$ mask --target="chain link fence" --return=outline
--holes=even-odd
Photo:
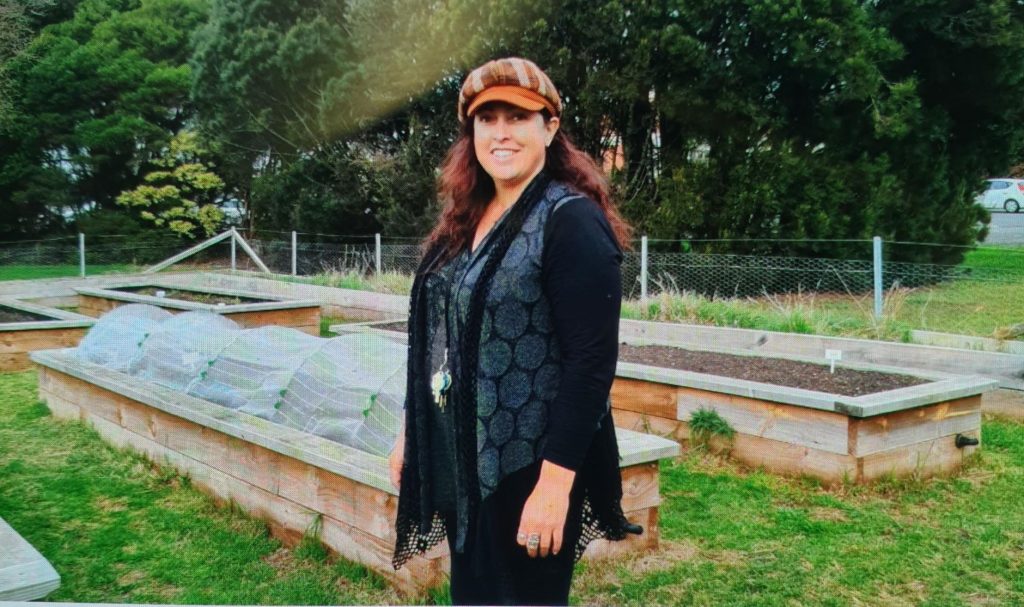
[[[955,264],[913,263],[893,260],[922,257],[925,247],[944,247],[947,254],[955,248],[944,245],[863,240],[820,241],[820,248],[845,251],[840,257],[695,252],[709,247],[699,241],[675,242],[637,239],[634,250],[625,252],[622,267],[624,300],[683,295],[711,300],[762,301],[788,294],[812,295],[820,301],[830,298],[848,298],[881,316],[882,302],[893,299],[893,293],[911,293],[902,312],[891,308],[884,313],[912,317],[910,323],[918,327],[963,326],[965,332],[988,334],[975,326],[1012,326],[1013,313],[1024,299],[1024,249],[1005,247],[964,247],[965,261]],[[377,235],[336,235],[262,231],[250,234],[237,243],[229,236],[174,263],[172,269],[234,269],[258,271],[262,268],[243,250],[246,243],[272,273],[302,277],[342,275],[367,288],[374,288],[359,280],[392,276],[387,288],[397,293],[407,288],[421,253],[421,239],[388,237]],[[77,237],[0,244],[0,279],[72,276],[117,272],[135,273],[184,251],[194,244],[171,236],[165,237],[90,236],[80,243]],[[751,250],[750,242],[714,241],[719,249]],[[1024,327],[1024,311],[1016,319]],[[938,314],[942,322],[928,322]]]
[[[843,258],[665,251],[658,251],[656,246],[670,241],[649,240],[650,250],[645,256],[639,238],[633,251],[626,251],[621,265],[625,298],[640,298],[646,266],[647,296],[666,291],[696,293],[706,297],[751,297],[767,293],[808,292],[863,293],[873,288],[875,262],[870,240],[841,242],[861,244],[862,252]],[[374,235],[340,236],[282,232],[261,232],[244,239],[273,273],[307,276],[328,273],[348,273],[371,275],[380,272],[411,274],[417,267],[421,253],[420,238],[391,238]],[[162,238],[108,235],[91,237],[81,244],[76,237],[0,243],[0,272],[20,268],[53,271],[47,275],[79,276],[83,259],[87,274],[140,271],[185,250],[192,244],[172,236]],[[1024,274],[1024,251],[1015,248],[979,247],[975,250],[1007,257],[1004,263],[976,265],[967,262],[951,265],[890,261],[896,249],[944,246],[918,243],[885,243],[881,262],[883,290],[898,287],[915,288],[957,280],[992,282],[1018,282]],[[243,250],[227,239],[189,255],[174,267],[261,269]]]
[[[283,232],[260,231],[246,240],[269,269],[276,273],[310,276],[322,274],[353,274],[367,276],[379,273],[413,274],[418,265],[421,238],[387,237],[375,235],[333,235]],[[239,258],[236,265],[240,269],[258,269],[255,263],[248,259]]]

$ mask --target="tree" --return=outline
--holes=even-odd
[[[202,158],[206,152],[201,147],[194,132],[180,131],[170,142],[165,152],[150,163],[157,168],[144,176],[142,185],[120,194],[116,200],[118,205],[140,210],[140,218],[161,227],[165,227],[177,235],[192,238],[198,228],[208,237],[216,233],[224,220],[224,214],[217,204],[224,187],[224,181],[210,170],[210,166]]]
[[[0,120],[0,203],[6,210],[0,224],[0,235],[23,237],[59,228],[67,211],[81,212],[91,207],[113,208],[117,194],[135,187],[173,135],[185,125],[193,112],[188,99],[189,69],[185,62],[190,53],[189,38],[191,31],[205,19],[205,0],[84,0],[74,5],[72,18],[45,26],[21,53],[6,63],[7,73],[16,92],[10,112]]]
[[[0,117],[9,111],[12,91],[6,69],[5,63],[19,53],[27,41],[29,32],[22,5],[12,2],[0,3]]]
[[[874,2],[869,16],[901,45],[902,54],[886,67],[886,78],[910,82],[908,96],[913,102],[904,126],[895,133],[878,128],[870,149],[883,150],[892,160],[892,174],[904,184],[903,197],[881,213],[890,239],[955,244],[972,244],[976,236],[983,238],[988,229],[976,232],[975,222],[988,220],[988,213],[973,203],[973,197],[982,187],[983,177],[1003,175],[1024,151],[1024,107],[1020,103],[1024,90],[1024,5],[1008,0],[942,2],[935,0],[903,0]],[[958,252],[939,247],[927,253],[918,248],[905,251],[906,258],[957,262]]]
[[[441,4],[402,0],[321,0],[313,3],[216,0],[213,19],[200,37],[193,90],[205,126],[233,170],[225,175],[238,192],[252,192],[253,218],[296,225],[300,217],[328,217],[339,225],[409,234],[425,231],[435,217],[434,171],[455,134],[454,99],[467,70],[503,54],[531,57],[558,82],[565,104],[562,126],[595,159],[621,143],[626,163],[611,175],[626,214],[642,231],[666,239],[728,239],[705,248],[764,254],[864,255],[863,245],[841,242],[881,235],[887,239],[969,244],[985,236],[986,214],[970,203],[978,178],[1006,170],[1011,145],[992,150],[1024,121],[1020,120],[1020,7],[1008,0],[982,2],[810,0],[795,4],[778,0],[554,0],[455,0]],[[945,249],[926,247],[896,251],[895,259],[957,261]],[[984,99],[984,81],[998,83],[1006,92]],[[986,65],[968,78],[971,63]],[[946,64],[958,66],[955,74],[942,72]]]

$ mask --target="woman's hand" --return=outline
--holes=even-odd
[[[390,479],[396,489],[400,489],[403,463],[404,463],[404,448],[405,436],[403,427],[399,431],[395,445],[388,459]]]
[[[562,547],[563,536],[569,505],[569,498],[575,476],[574,471],[545,460],[542,465],[540,477],[533,491],[525,503],[517,535],[517,543],[526,548],[530,557],[545,557],[549,554],[558,554]],[[539,544],[535,546],[529,540],[532,535],[540,538]]]

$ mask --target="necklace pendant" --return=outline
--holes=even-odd
[[[433,394],[433,400],[443,411],[446,401],[446,393],[452,382],[450,374],[445,370],[435,372],[431,378],[430,386]]]

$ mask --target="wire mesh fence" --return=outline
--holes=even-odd
[[[998,317],[978,322],[1001,327],[1024,299],[1024,249],[1005,247],[955,247],[929,243],[880,242],[876,245],[870,240],[821,241],[819,249],[843,251],[841,255],[757,254],[752,253],[679,251],[695,243],[649,240],[645,247],[639,238],[633,250],[625,252],[622,263],[623,295],[626,300],[682,295],[707,299],[749,301],[790,294],[853,298],[878,312],[895,291],[912,292],[903,315],[917,315],[915,326],[969,325],[995,310]],[[421,256],[421,239],[372,235],[337,235],[260,231],[239,241],[227,237],[176,262],[171,269],[231,269],[260,271],[264,268],[245,251],[246,244],[271,273],[301,277],[344,275],[346,285],[360,285],[359,280],[391,275],[400,275],[388,288],[394,293],[407,289]],[[81,275],[83,267],[86,275],[114,272],[135,273],[184,251],[194,244],[174,237],[157,238],[113,235],[88,237],[82,244],[74,237],[0,244],[0,279]],[[751,250],[748,242],[715,241],[717,249]],[[934,257],[957,259],[956,263],[917,263],[896,260]],[[926,293],[929,298],[916,309],[913,297]],[[945,321],[932,324],[926,319],[940,313]],[[929,248],[942,247],[941,256]],[[767,241],[769,248],[783,242]]]
[[[74,265],[76,270],[79,262],[79,249],[76,237],[68,237],[43,240],[25,241],[0,244],[0,267],[37,266]]]
[[[640,245],[625,253],[621,265],[625,297],[640,297],[645,265],[649,296],[664,290],[690,291],[709,297],[739,297],[798,291],[862,293],[873,288],[874,268],[870,240],[861,241],[863,252],[845,258],[697,252],[658,251],[652,246],[644,261]],[[294,239],[273,236],[291,233],[279,232],[244,239],[273,273],[307,276],[331,272],[371,275],[377,271],[409,274],[415,271],[421,254],[420,238],[378,238],[374,235],[338,236],[297,233]],[[192,244],[175,237],[159,238],[106,235],[89,237],[83,248],[75,237],[0,244],[0,270],[17,267],[64,270],[68,276],[79,274],[83,257],[88,274],[109,271],[137,271],[183,251]],[[1002,262],[973,265],[969,260],[958,264],[914,263],[889,260],[898,249],[944,246],[935,244],[887,242],[882,255],[882,288],[898,286],[913,288],[957,280],[995,282],[1018,281],[1024,274],[1024,251],[1012,248],[980,247],[974,250],[1005,257]],[[177,265],[217,268],[260,269],[257,263],[228,239],[192,254]],[[649,240],[652,245],[668,241]]]

